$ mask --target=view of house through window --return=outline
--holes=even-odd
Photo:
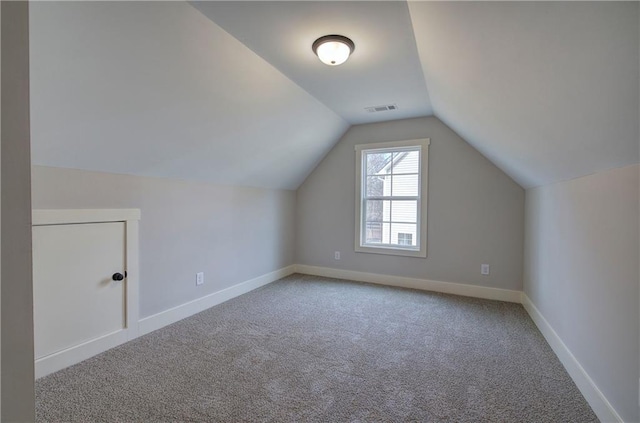
[[[420,234],[422,167],[421,162],[423,149],[419,139],[414,146],[403,142],[396,147],[376,148],[375,144],[368,146],[360,146],[360,183],[359,226],[360,230],[359,245],[363,247],[377,247],[416,251],[420,250]]]
[[[398,236],[398,244],[401,245],[413,245],[412,241],[413,239],[413,234],[407,233],[399,233]]]
[[[366,224],[365,244],[387,244],[401,246],[416,246],[417,234],[417,227],[419,176],[419,163],[420,151],[416,149],[408,150],[372,152],[366,152],[364,161],[366,173],[366,183],[364,197],[365,220]],[[400,234],[404,235],[399,239]]]

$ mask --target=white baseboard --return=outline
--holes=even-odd
[[[111,333],[75,346],[49,355],[35,360],[35,378],[37,379],[48,375],[62,369],[85,360],[100,353],[108,350],[126,342],[128,338],[127,330],[119,330],[119,331]]]
[[[463,284],[422,279],[393,276],[330,268],[305,265],[296,265],[296,272],[304,274],[341,279],[351,280],[393,286],[438,292],[457,295],[496,300],[517,303],[521,303],[521,291],[503,289]]]
[[[601,422],[624,422],[620,416],[571,352],[528,297],[521,291],[502,289],[414,278],[410,278],[306,265],[296,265],[294,270],[298,273],[333,278],[359,281],[392,286],[432,291],[451,294],[511,302],[522,304],[549,344]]]
[[[423,290],[517,303],[522,303],[524,307],[547,341],[601,422],[623,422],[620,416],[551,326],[527,296],[520,291],[395,276],[304,265],[291,265],[164,311],[140,320],[138,324],[138,337],[168,325],[297,272],[304,274]],[[79,362],[128,341],[126,331],[120,331],[40,359],[36,360],[36,379]]]
[[[135,328],[118,331],[47,356],[35,360],[35,378],[40,378],[69,366],[80,362],[115,347],[128,341],[178,321],[216,305],[294,273],[296,267],[292,265],[238,284],[233,286],[140,320]]]
[[[522,293],[522,304],[569,374],[601,422],[623,422],[623,420],[610,403],[559,336],[540,312],[531,301],[526,294]]]
[[[291,265],[271,272],[211,294],[142,319],[139,322],[138,333],[141,336],[200,312],[238,296],[246,293],[289,275],[295,272],[295,265]]]

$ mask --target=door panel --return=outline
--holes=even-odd
[[[117,272],[125,274],[125,222],[120,222],[33,226],[33,235],[35,355],[37,359],[126,328],[126,280],[114,281],[111,276]]]

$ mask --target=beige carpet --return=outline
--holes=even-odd
[[[589,422],[598,420],[521,305],[298,275],[293,275],[37,381],[37,420],[55,422],[129,422],[308,421],[328,422],[355,421],[510,422]]]

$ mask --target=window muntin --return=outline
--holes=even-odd
[[[358,230],[356,236],[356,252],[375,252],[426,257],[426,244],[423,240],[426,236],[426,226],[421,228],[421,222],[426,222],[426,212],[423,208],[424,198],[423,185],[426,185],[426,159],[428,152],[428,139],[402,142],[355,146],[358,154],[357,167],[357,197],[356,223]]]

